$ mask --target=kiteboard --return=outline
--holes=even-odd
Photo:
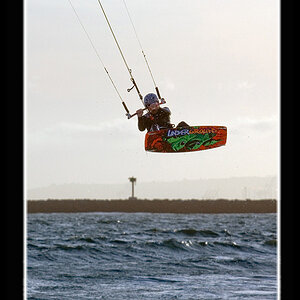
[[[188,127],[166,129],[162,129],[157,131],[150,131],[146,133],[145,140],[145,150],[150,152],[171,153],[186,152],[190,152],[210,149],[226,145],[227,133],[227,128],[224,126],[190,126]]]

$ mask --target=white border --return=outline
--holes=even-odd
[[[27,16],[26,11],[27,5],[27,1],[25,0],[23,10],[23,298],[27,300],[27,206],[26,189],[27,185],[26,176],[27,167],[26,160],[27,155],[26,150],[26,143],[27,121],[26,115],[27,99],[27,79],[26,75],[27,67],[26,60],[27,54],[26,31],[27,33]],[[280,164],[281,150],[281,132],[280,128],[281,124],[281,120],[279,116],[278,129],[278,162],[277,191],[277,231],[277,299],[280,299],[281,290],[280,286],[281,280],[281,258],[280,260],[281,252],[281,224],[280,220],[281,212],[280,208],[281,200],[281,187],[280,183],[281,177],[281,168]],[[277,76],[278,84],[278,114],[280,117],[281,107],[281,87],[280,83],[281,75],[280,59],[281,53],[281,18],[280,20],[281,4],[279,0],[278,1],[278,41],[278,78]]]
[[[281,63],[280,59],[281,55],[281,21],[280,17],[281,13],[281,1],[277,0],[278,2],[278,16],[277,14],[278,24],[277,30],[278,32],[278,60],[277,58],[278,66],[278,74],[277,78],[278,82],[278,99],[277,97],[278,105],[278,114],[279,118],[278,125],[278,143],[277,147],[278,151],[278,157],[277,164],[278,162],[277,191],[277,248],[277,299],[280,300],[281,290],[281,285],[280,287],[281,279],[281,273],[280,275],[281,267],[281,258],[280,260],[281,254],[281,224],[280,220],[281,212],[280,208],[281,202],[281,184],[280,186],[281,178],[281,159],[280,161],[281,153],[281,129],[280,131],[281,125],[281,117],[280,119],[281,111],[281,87],[280,83],[281,75],[281,67],[280,63]]]
[[[26,34],[27,30],[27,16],[26,14],[27,2],[26,0],[22,3],[24,4],[23,9],[23,231],[23,269],[23,298],[26,300],[27,298],[27,209],[26,186],[27,188],[26,173],[27,168],[26,159],[26,139],[27,125],[26,112],[27,104],[26,100],[27,90],[27,80],[26,76],[27,66],[26,62],[27,52]]]

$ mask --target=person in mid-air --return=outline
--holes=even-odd
[[[157,96],[153,93],[148,93],[144,98],[144,104],[148,111],[144,116],[143,113],[143,108],[136,111],[138,118],[138,127],[140,131],[148,130],[146,131],[154,131],[167,128],[173,128],[175,125],[170,123],[170,118],[171,112],[168,107],[160,107],[159,101]],[[189,127],[189,125],[182,121],[178,124],[176,128],[183,127]]]

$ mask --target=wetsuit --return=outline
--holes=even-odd
[[[152,131],[159,130],[163,128],[173,128],[173,126],[170,122],[170,117],[171,113],[170,109],[166,107],[162,108],[160,107],[157,112],[157,113],[152,115],[150,112],[138,118],[138,127],[140,131],[145,131],[143,130],[147,129],[147,131]]]

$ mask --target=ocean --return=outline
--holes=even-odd
[[[141,213],[53,213],[45,214],[27,214],[27,268],[26,283],[27,299],[113,299],[236,299],[277,299],[277,214],[163,214]]]

